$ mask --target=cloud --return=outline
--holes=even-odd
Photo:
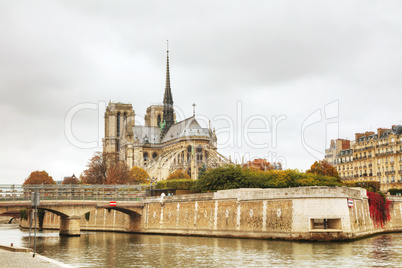
[[[57,179],[76,173],[81,173],[92,153],[102,148],[78,149],[67,141],[64,132],[64,120],[69,110],[77,104],[116,101],[132,103],[139,119],[148,106],[162,101],[164,86],[166,39],[170,44],[171,75],[174,103],[188,116],[192,114],[192,102],[197,104],[197,115],[209,117],[217,129],[226,127],[224,122],[215,119],[218,115],[226,115],[237,123],[237,103],[241,101],[243,123],[254,116],[264,116],[271,122],[273,116],[287,115],[278,125],[277,146],[258,149],[244,144],[220,149],[226,155],[247,154],[254,156],[268,156],[270,152],[287,159],[287,168],[307,169],[315,160],[301,144],[301,128],[304,121],[311,113],[334,101],[339,101],[339,133],[341,137],[353,139],[353,133],[388,126],[402,121],[396,111],[401,95],[402,79],[398,71],[402,68],[401,3],[397,1],[380,2],[350,1],[325,2],[321,1],[300,2],[290,1],[204,1],[200,2],[178,1],[44,1],[4,1],[0,3],[0,103],[2,133],[0,137],[1,155],[0,183],[21,182],[31,171],[45,169]],[[98,110],[85,110],[74,116],[73,131],[81,141],[96,140],[98,131]],[[328,138],[325,133],[326,121],[309,127],[307,138],[312,147],[322,151]],[[257,143],[272,142],[270,133],[253,135]]]

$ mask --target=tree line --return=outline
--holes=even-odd
[[[120,161],[113,155],[96,152],[87,164],[87,168],[78,178],[73,175],[69,177],[65,177],[62,182],[62,184],[136,184],[147,184],[150,182],[148,173],[143,169],[139,167],[133,167],[130,170],[124,161]],[[23,185],[32,184],[56,184],[52,177],[45,171],[33,171],[25,181]]]

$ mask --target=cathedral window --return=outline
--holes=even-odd
[[[198,148],[197,146],[196,155],[197,159],[197,163],[202,163],[203,159],[203,153],[202,148],[200,145]]]
[[[147,162],[149,160],[149,156],[147,152],[143,153],[143,158],[144,162]]]
[[[117,137],[121,136],[120,135],[120,112],[118,112],[117,115]]]
[[[190,144],[187,148],[187,162],[190,162],[192,152],[192,148],[193,148]]]
[[[157,153],[154,152],[152,155],[152,157],[154,160],[157,156]]]

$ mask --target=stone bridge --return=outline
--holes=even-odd
[[[134,232],[139,230],[141,225],[141,218],[143,207],[143,203],[140,201],[117,201],[115,206],[110,206],[110,201],[96,201],[86,200],[82,201],[76,200],[60,200],[56,201],[50,200],[40,201],[38,209],[42,209],[53,213],[60,216],[60,235],[67,236],[80,236],[80,219],[87,213],[97,208],[113,209],[124,213],[130,215],[130,231]],[[32,215],[30,212],[34,209],[30,202],[28,203],[24,201],[16,201],[12,203],[0,201],[0,215],[12,211],[18,211],[22,209],[28,209],[28,221]]]
[[[144,206],[142,200],[145,192],[139,187],[130,185],[126,186],[94,185],[89,186],[77,185],[53,185],[27,186],[27,187],[12,185],[0,185],[0,215],[22,210],[20,209],[28,209],[28,222],[32,216],[34,208],[31,199],[32,194],[35,190],[40,196],[40,200],[37,208],[45,210],[60,216],[60,235],[69,236],[80,236],[80,219],[87,213],[93,210],[101,208],[117,210],[130,216],[130,225],[129,230],[133,232],[138,231],[141,226],[141,217]]]

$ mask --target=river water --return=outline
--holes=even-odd
[[[37,252],[43,255],[76,267],[194,267],[353,267],[402,267],[402,233],[386,234],[376,236],[351,242],[326,242],[318,243],[226,238],[150,235],[103,232],[82,232],[80,237],[59,237],[59,232],[55,231],[40,231],[37,235]],[[29,231],[20,229],[16,224],[0,224],[0,244],[7,245],[13,242],[15,246],[28,247]]]

